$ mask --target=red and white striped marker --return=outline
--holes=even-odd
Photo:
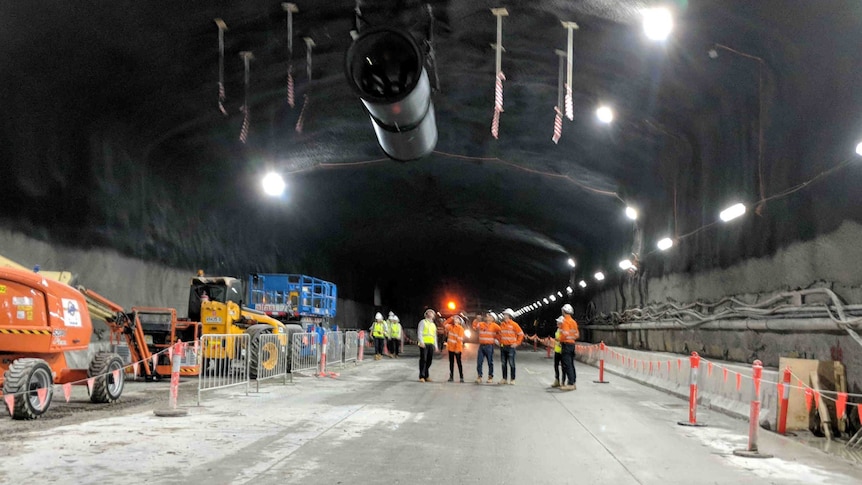
[[[750,410],[749,435],[748,446],[745,450],[734,450],[734,455],[755,458],[768,458],[772,455],[761,454],[758,449],[757,438],[758,438],[760,402],[760,396],[762,373],[763,369],[761,360],[755,360],[752,367],[753,395]]]
[[[679,421],[677,424],[687,426],[698,426],[696,427],[706,426],[705,424],[697,422],[696,414],[698,386],[698,373],[700,362],[700,357],[697,352],[692,352],[690,359],[690,363],[691,367],[690,372],[690,385],[689,408],[689,417],[688,421]]]
[[[607,348],[603,341],[601,340],[599,350],[600,348],[599,367],[599,379],[592,382],[604,384],[610,382],[604,380],[604,364],[605,356],[607,352]]]
[[[64,397],[67,404],[70,400],[72,388],[71,383],[66,383],[62,385],[62,386]]]
[[[780,398],[780,404],[778,422],[777,427],[778,433],[783,435],[786,434],[786,424],[788,411],[791,376],[792,372],[790,368],[786,367],[783,374],[783,382],[778,384],[778,391]]]
[[[320,368],[318,376],[326,376],[326,361],[328,341],[328,336],[324,333],[322,341],[322,350],[321,355]]]
[[[14,412],[14,406],[15,398],[14,394],[8,394],[3,396],[10,416],[13,416]]]
[[[358,337],[359,348],[358,351],[358,361],[364,361],[364,355],[365,341],[366,339],[364,330],[358,332]]]

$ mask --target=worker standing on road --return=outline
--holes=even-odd
[[[481,383],[483,375],[482,369],[483,367],[483,360],[487,359],[488,363],[488,383],[492,383],[494,374],[493,363],[493,357],[495,342],[499,335],[500,329],[490,312],[484,316],[484,322],[477,317],[472,324],[473,329],[479,333],[479,351],[477,359],[477,370],[478,376],[475,383]]]
[[[450,374],[448,382],[454,382],[454,363],[457,361],[458,370],[461,384],[464,382],[462,363],[461,357],[463,349],[464,329],[464,321],[461,316],[455,315],[448,320],[445,326],[445,330],[447,337],[447,342],[446,344],[449,355],[449,366]]]
[[[560,334],[563,374],[560,389],[566,391],[576,390],[576,373],[574,365],[575,343],[579,336],[579,332],[577,322],[572,318],[573,308],[569,303],[562,306],[562,314],[563,320],[560,326]],[[563,381],[568,381],[567,385]]]
[[[384,352],[384,347],[385,337],[387,330],[382,314],[378,312],[375,316],[375,321],[369,329],[375,345],[375,353],[374,360],[381,360]]]
[[[554,349],[554,366],[555,378],[554,383],[550,386],[553,388],[560,388],[560,374],[561,356],[560,327],[564,319],[562,315],[556,319],[557,328],[555,332],[554,339],[555,344]]]
[[[424,315],[424,319],[419,323],[417,331],[418,346],[420,347],[419,372],[419,382],[431,382],[429,375],[429,371],[434,353],[437,348],[437,327],[434,322],[437,313],[432,309],[427,309]]]
[[[389,347],[390,357],[399,358],[401,350],[402,336],[402,329],[399,317],[393,314],[390,319],[389,334],[389,339],[390,349]]]
[[[515,362],[516,349],[522,342],[524,338],[524,334],[521,328],[512,318],[515,314],[514,310],[507,308],[503,313],[503,320],[500,325],[500,335],[499,339],[501,347],[501,356],[502,374],[503,378],[500,384],[509,384],[514,385],[516,376],[516,360]],[[511,382],[507,377],[507,367],[511,367]]]

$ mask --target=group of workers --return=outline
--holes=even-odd
[[[499,346],[502,365],[502,380],[497,383],[504,385],[514,385],[516,378],[516,349],[524,341],[524,334],[520,326],[513,319],[515,312],[506,308],[499,323],[492,313],[477,316],[472,323],[472,329],[478,333],[479,347],[477,361],[477,383],[483,383],[483,363],[488,362],[488,384],[494,383],[494,350]],[[429,371],[435,353],[445,347],[449,355],[449,382],[454,382],[454,368],[457,363],[459,382],[464,383],[462,356],[467,320],[464,314],[453,315],[438,325],[438,314],[432,309],[427,309],[417,328],[417,339],[420,350],[419,367],[419,382],[431,382]],[[573,307],[566,303],[561,310],[561,315],[556,321],[554,370],[555,380],[551,387],[567,391],[576,390],[576,373],[574,364],[575,342],[580,336],[577,323],[573,318]],[[375,343],[375,361],[382,358],[384,341],[388,341],[390,357],[398,357],[403,333],[397,316],[390,312],[388,320],[383,320],[382,314],[377,313],[370,330]],[[563,374],[561,379],[560,372],[561,365]]]
[[[388,319],[384,320],[382,314],[378,312],[375,316],[375,320],[369,329],[369,332],[374,343],[375,354],[373,359],[381,360],[384,354],[384,345],[390,358],[399,358],[401,351],[403,340],[403,333],[399,318],[391,310],[388,315]]]

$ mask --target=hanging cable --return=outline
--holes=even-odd
[[[304,37],[303,39],[306,45],[306,57],[308,86],[306,90],[306,93],[303,98],[303,105],[294,130],[298,133],[302,133],[304,128],[304,122],[308,106],[310,101],[309,99],[309,95],[312,78],[312,51],[315,44],[312,38],[308,37]]]
[[[574,121],[572,92],[573,78],[573,31],[579,28],[575,22],[567,21],[561,21],[563,27],[567,29],[568,33],[567,50],[566,56],[567,58],[567,81],[565,87],[566,91],[565,96],[565,113],[567,118],[571,121]]]
[[[498,140],[499,134],[499,129],[500,113],[503,112],[503,81],[506,79],[501,67],[502,59],[502,18],[509,15],[507,8],[496,8],[491,10],[492,14],[497,17],[497,42],[491,46],[495,49],[496,62],[495,87],[495,100],[494,111],[491,128],[491,133],[494,138]]]
[[[245,73],[244,76],[244,101],[241,110],[244,115],[239,139],[243,143],[247,142],[250,126],[250,108],[248,102],[248,98],[250,75],[250,61],[253,59],[253,55],[251,51],[243,51],[239,53],[243,60]]]
[[[552,140],[556,145],[559,141],[562,133],[562,126],[564,94],[564,84],[563,80],[565,67],[564,60],[564,56],[566,56],[566,52],[558,49],[554,51],[558,56],[558,97],[557,104],[554,109],[555,113],[554,126]]]
[[[225,116],[228,114],[224,106],[226,95],[224,81],[224,33],[227,29],[225,22],[219,18],[214,19],[214,20],[218,27],[219,62],[219,66],[218,70],[219,74],[218,89],[218,107],[220,112]]]
[[[293,14],[299,11],[295,3],[282,3],[282,9],[286,12],[287,32],[288,62],[287,85],[287,99],[288,105],[294,109],[295,103],[293,68]]]

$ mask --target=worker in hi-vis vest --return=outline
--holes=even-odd
[[[402,338],[403,334],[399,316],[392,314],[390,318],[389,333],[389,350],[390,358],[399,358],[401,350]]]
[[[562,306],[562,313],[563,321],[560,327],[561,352],[563,372],[560,389],[564,391],[571,391],[576,389],[576,372],[574,364],[575,343],[579,336],[579,332],[577,322],[572,318],[573,308],[569,303]]]
[[[561,332],[560,328],[564,318],[561,316],[556,319],[557,329],[554,336],[554,340],[555,344],[554,349],[554,367],[555,379],[551,387],[556,388],[560,387],[560,378],[561,354],[561,347],[560,336]]]
[[[503,311],[503,319],[499,326],[500,330],[499,339],[501,347],[501,353],[502,379],[499,384],[509,384],[514,385],[516,376],[516,349],[523,342],[524,334],[521,328],[513,319],[515,312],[510,307]],[[511,374],[511,381],[508,380],[507,372],[510,368]]]
[[[382,359],[384,351],[385,338],[387,330],[382,314],[378,312],[375,316],[375,321],[370,327],[369,331],[374,341],[375,354],[374,359],[378,360]]]
[[[490,312],[485,315],[483,322],[478,315],[472,324],[473,329],[478,332],[479,340],[479,351],[477,359],[477,370],[478,376],[475,383],[481,383],[483,375],[483,360],[487,359],[488,363],[488,383],[492,383],[494,374],[493,359],[494,350],[500,332],[500,328],[493,315]]]
[[[436,313],[433,309],[426,309],[423,320],[419,322],[417,333],[418,345],[420,349],[419,370],[419,382],[431,382],[429,375],[429,371],[434,353],[437,349],[437,327],[434,321]]]
[[[454,364],[457,360],[457,365],[461,383],[464,382],[462,363],[461,357],[463,349],[464,330],[463,325],[465,320],[459,315],[455,315],[444,322],[445,333],[447,337],[446,345],[449,357],[449,378],[447,382],[454,382]]]

